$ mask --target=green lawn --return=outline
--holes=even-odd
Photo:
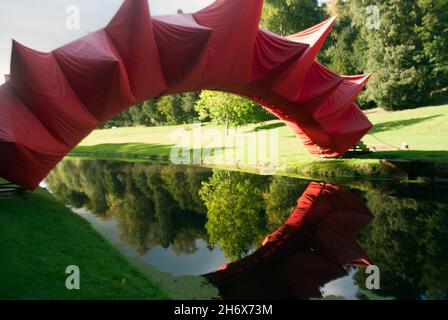
[[[290,172],[306,177],[330,177],[383,176],[387,170],[378,159],[388,159],[395,158],[415,160],[427,160],[448,161],[448,105],[425,107],[397,112],[388,112],[381,109],[368,110],[366,113],[376,127],[363,140],[368,146],[378,151],[361,159],[342,159],[332,160],[318,159],[308,154],[301,142],[297,139],[293,132],[279,121],[273,121],[263,124],[251,125],[238,129],[239,133],[249,134],[260,129],[267,129],[270,133],[278,129],[279,139],[279,163],[280,171]],[[74,150],[73,154],[78,155],[120,158],[159,158],[168,159],[173,146],[180,143],[176,138],[176,133],[191,134],[192,125],[183,126],[146,128],[121,128],[95,131]],[[204,140],[202,147],[223,147],[224,143],[219,141],[209,142],[214,132],[225,137],[225,127],[204,125],[202,129]],[[405,141],[411,149],[405,151],[397,150]],[[235,152],[234,148],[223,148],[224,155]],[[234,167],[245,169],[251,168],[243,163]],[[184,141],[181,145],[186,146]]]
[[[382,141],[392,146],[400,147],[404,141],[409,145],[410,149],[406,151],[380,151],[373,155],[376,157],[393,156],[408,159],[448,160],[448,127],[446,124],[448,120],[448,105],[440,105],[442,106],[427,107],[395,112],[388,112],[378,109],[366,113],[375,126],[364,140],[368,145],[381,147],[384,143]]]
[[[125,258],[92,229],[88,222],[75,214],[52,197],[46,190],[25,194],[25,199],[19,198],[0,199],[0,284],[0,299],[162,299],[168,296],[157,287],[145,276],[127,262]],[[68,291],[65,286],[66,276],[65,271],[68,265],[75,265],[80,268],[81,290]]]

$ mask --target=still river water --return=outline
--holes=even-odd
[[[132,262],[166,277],[203,276],[224,299],[308,299],[312,298],[349,299],[446,299],[448,292],[448,200],[446,186],[353,181],[336,184],[319,181],[308,181],[280,176],[266,176],[193,167],[70,158],[61,162],[44,183],[54,195],[86,220]],[[368,277],[364,269],[371,264],[379,266],[381,290],[368,290],[365,285]]]

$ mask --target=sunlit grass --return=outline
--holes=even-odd
[[[362,139],[368,146],[378,151],[361,159],[324,160],[311,156],[301,142],[290,129],[278,121],[272,121],[260,124],[249,125],[238,129],[237,133],[249,135],[257,130],[267,130],[270,134],[276,129],[278,133],[279,167],[301,173],[306,176],[313,175],[319,173],[318,177],[335,176],[366,176],[373,172],[378,173],[379,159],[396,159],[448,161],[448,105],[442,105],[395,112],[388,112],[381,109],[375,109],[365,112],[376,127]],[[120,128],[95,131],[74,150],[74,154],[125,158],[157,158],[168,159],[173,146],[178,145],[185,147],[190,146],[188,141],[180,141],[176,134],[180,132],[191,134],[193,125],[181,125],[183,126],[143,128]],[[210,141],[211,132],[218,132],[221,137],[225,137],[225,127],[205,124],[202,127],[202,148],[210,147],[223,148],[213,156],[224,156],[236,152],[235,147],[226,149],[224,144],[219,141]],[[399,150],[400,146],[405,143],[409,146],[409,150]]]

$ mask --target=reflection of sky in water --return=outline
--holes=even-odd
[[[202,275],[216,270],[221,266],[229,262],[224,256],[218,245],[211,252],[207,246],[207,243],[202,240],[196,240],[197,251],[191,254],[176,254],[170,247],[166,249],[160,246],[150,249],[145,255],[141,256],[131,247],[125,244],[120,241],[120,233],[117,227],[117,223],[115,219],[106,220],[102,220],[82,209],[71,209],[76,213],[91,223],[94,228],[104,237],[122,250],[126,256],[135,258],[138,257],[147,264],[158,268],[162,272],[168,272],[175,276],[188,275]]]
[[[202,240],[196,240],[197,251],[191,254],[176,254],[170,247],[166,249],[160,246],[150,249],[145,255],[141,256],[131,247],[121,242],[116,219],[104,220],[99,218],[89,213],[83,209],[71,209],[76,213],[91,223],[95,230],[117,247],[129,258],[138,258],[145,263],[156,268],[162,272],[168,272],[175,276],[190,275],[202,275],[216,270],[221,266],[229,262],[224,256],[218,245],[211,252],[207,246],[207,243]],[[352,300],[357,299],[357,294],[359,289],[355,284],[353,278],[357,270],[353,269],[348,276],[335,280],[329,283],[322,288],[323,296],[326,297],[334,296]]]
[[[162,271],[169,272],[176,276],[183,275],[200,275],[215,271],[221,266],[229,262],[224,256],[220,249],[216,246],[211,252],[207,247],[207,243],[202,240],[196,240],[196,246],[198,250],[194,253],[189,255],[183,254],[178,255],[169,248],[165,249],[160,246],[151,250],[142,258],[152,265],[157,266]]]
[[[357,270],[354,269],[349,272],[349,275],[333,281],[327,284],[321,289],[324,297],[328,297],[332,296],[337,297],[343,297],[349,300],[358,300],[357,296],[359,289],[353,280]]]

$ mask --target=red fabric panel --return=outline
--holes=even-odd
[[[314,115],[316,109],[327,99],[340,84],[344,78],[332,72],[317,62],[314,62],[306,76],[303,85],[293,101],[300,104],[304,108],[306,108],[307,112]]]
[[[169,88],[166,94],[197,90],[202,78],[206,64],[205,53],[212,30],[212,29],[198,25],[192,15],[177,15],[175,16],[167,16],[157,17],[153,19],[155,36],[160,53],[164,74]]]
[[[119,55],[115,49],[107,34],[103,29],[54,51],[54,53],[65,75],[79,96],[90,111],[100,122],[105,122],[115,115],[122,112],[124,106],[129,106],[136,102],[131,89],[126,70]]]
[[[314,27],[311,28],[292,36],[288,37],[289,40],[301,43],[305,43],[310,46],[307,50],[290,68],[283,79],[278,84],[274,91],[293,102],[298,89],[302,86],[308,72],[313,64],[329,33],[334,23],[335,18],[331,18]]]
[[[253,100],[257,102],[273,113],[280,119],[284,121],[297,135],[302,141],[308,149],[310,153],[318,155],[324,154],[328,154],[327,150],[331,152],[333,144],[331,137],[307,111],[299,105],[291,102],[279,95],[267,92],[259,92],[260,97]]]
[[[302,43],[293,42],[286,39],[266,30],[259,30],[256,40],[252,63],[252,82],[257,82],[260,78],[269,77],[270,80],[273,76],[273,73],[282,67],[287,67],[290,63],[298,58],[308,49],[309,45]]]
[[[329,127],[327,129],[334,141],[332,150],[328,151],[328,154],[340,155],[345,153],[350,148],[360,141],[365,134],[373,127],[365,114],[361,111],[357,105],[353,103],[351,108],[350,108],[336,121]],[[350,126],[346,125],[350,122]]]
[[[204,86],[215,85],[219,85],[216,87],[226,87],[226,85],[238,83],[245,83],[251,81],[251,64],[255,41],[258,33],[259,23],[263,5],[263,0],[238,1],[226,0],[217,0],[210,6],[192,15],[199,25],[205,26],[213,30],[207,51],[207,62],[206,71],[203,80]]]
[[[140,101],[152,98],[160,94],[166,89],[166,85],[164,77],[159,54],[153,31],[148,2],[147,0],[126,0],[123,4],[106,29],[118,52],[122,58],[128,74],[131,88],[136,100]]]
[[[52,168],[60,161],[69,149],[64,145],[53,137],[44,126],[22,102],[10,87],[8,83],[0,87],[0,99],[1,103],[0,114],[0,176],[25,188],[33,191],[45,177]]]
[[[99,122],[91,115],[75,93],[66,79],[53,55],[54,54],[40,53],[24,47],[14,41],[13,48],[11,69],[13,77],[10,83],[22,100],[35,116],[48,130],[55,138],[65,144],[69,150],[77,145],[92,129],[98,126]],[[47,81],[42,81],[43,76]]]
[[[345,77],[343,81],[339,83],[338,87],[333,92],[313,115],[320,124],[324,127],[332,126],[349,108],[353,106],[353,102],[364,87],[370,76],[360,76],[358,77]]]

